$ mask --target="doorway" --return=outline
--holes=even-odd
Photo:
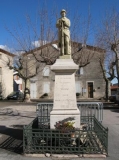
[[[88,82],[88,98],[93,98],[93,82]]]

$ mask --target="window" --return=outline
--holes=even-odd
[[[2,67],[0,67],[0,75],[2,75]]]
[[[83,75],[83,67],[81,67],[80,70],[80,75]]]
[[[43,87],[43,93],[49,93],[50,91],[50,82],[44,82]]]
[[[45,67],[43,70],[43,75],[44,77],[48,77],[50,72],[50,71],[49,67]]]
[[[80,81],[76,81],[75,84],[76,89],[76,93],[81,93],[81,85]]]
[[[76,75],[83,75],[83,67],[82,67],[76,71]]]
[[[76,72],[76,75],[80,75],[80,70],[79,68]]]

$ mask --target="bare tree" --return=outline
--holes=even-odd
[[[7,30],[11,35],[14,38],[15,42],[14,48],[18,51],[23,51],[22,55],[18,55],[19,58],[17,68],[15,65],[14,67],[8,66],[18,72],[20,77],[24,80],[25,84],[27,80],[37,75],[38,69],[36,66],[36,71],[33,72],[35,73],[31,75],[27,74],[25,75],[23,74],[28,73],[29,67],[27,64],[28,60],[27,61],[25,57],[26,57],[30,54],[32,54],[34,58],[35,63],[41,65],[42,63],[47,65],[52,65],[56,60],[59,56],[59,50],[56,46],[54,52],[51,48],[52,44],[57,44],[57,31],[54,22],[54,20],[58,19],[59,14],[55,6],[52,10],[49,15],[48,7],[43,7],[42,9],[38,11],[37,22],[35,25],[28,14],[26,17],[27,22],[27,26],[24,30],[24,27],[19,23],[17,28],[14,28],[11,32],[7,26],[6,28]],[[79,31],[78,27],[81,22],[79,22],[80,18],[80,15],[76,14],[78,16],[74,15],[74,21],[72,24],[72,28],[73,28],[71,37],[73,42],[71,42],[72,48],[72,57],[74,60],[79,66],[80,69],[80,67],[84,67],[89,64],[91,59],[92,59],[94,53],[86,52],[87,45],[86,44],[88,39],[91,19],[89,14],[88,21],[83,22],[83,26],[85,26],[85,29],[82,34],[81,30],[80,33],[76,31]],[[77,42],[81,41],[81,43]],[[26,67],[25,69],[25,65],[27,65]],[[83,46],[81,45],[84,44]],[[25,63],[24,61],[25,58]]]
[[[20,78],[22,78],[22,79],[24,83],[24,96],[23,101],[25,100],[29,100],[30,91],[28,85],[30,77],[31,78],[37,75],[39,67],[40,66],[37,66],[35,61],[34,60],[30,60],[28,56],[23,56],[25,57],[15,57],[14,61],[14,65],[10,63],[12,62],[10,60],[8,57],[7,65],[11,71],[11,69],[12,69],[17,72]]]
[[[110,58],[108,57],[107,57],[105,51],[101,54],[98,54],[97,56],[101,69],[101,71],[103,75],[104,81],[105,79],[105,85],[106,83],[105,88],[105,96],[107,102],[109,100],[110,86],[110,82],[114,79],[115,75],[115,62],[114,64],[113,59],[108,59]],[[107,59],[105,58],[109,58]]]
[[[18,23],[18,27],[13,29],[12,33],[7,26],[6,28],[7,30],[16,41],[17,42],[16,49],[17,50],[21,50],[25,52],[26,53],[28,53],[32,51],[32,53],[35,57],[34,50],[37,46],[38,47],[42,46],[48,43],[50,44],[51,42],[51,45],[53,41],[56,41],[58,36],[56,27],[55,26],[56,21],[59,17],[60,16],[58,11],[57,9],[57,5],[54,4],[54,5],[51,11],[49,12],[48,8],[46,5],[46,1],[44,1],[43,7],[39,9],[36,19],[36,23],[32,22],[32,21],[29,15],[26,15],[27,25],[25,29],[23,27],[20,23]],[[83,44],[85,46],[88,40],[90,33],[91,27],[91,17],[90,10],[87,17],[87,18],[84,19],[84,16],[82,19],[79,11],[79,7],[77,7],[77,10],[76,10],[72,13],[69,8],[68,10],[68,15],[72,17],[73,20],[71,24],[71,41],[75,42],[79,42]],[[81,44],[77,43],[77,47],[76,44],[71,42],[73,50],[72,49],[72,54],[74,54],[78,52]],[[53,62],[50,63],[54,63],[51,59],[51,54],[49,51],[48,46],[46,46],[47,48],[47,55],[46,52],[44,57],[42,50],[40,56],[42,55],[42,58],[48,59]],[[36,58],[35,56],[36,60],[39,60]],[[86,63],[87,65],[87,60]]]
[[[35,24],[32,22],[29,15],[26,16],[27,24],[25,29],[20,23],[18,23],[18,27],[14,28],[13,31],[9,30],[9,29],[7,26],[6,29],[10,34],[15,41],[15,42],[13,45],[15,49],[15,54],[17,55],[17,59],[13,62],[15,62],[14,65],[11,65],[10,59],[8,57],[8,62],[6,62],[10,69],[14,69],[13,70],[18,72],[19,76],[21,77],[24,82],[24,100],[26,96],[26,91],[29,90],[27,83],[28,83],[29,79],[37,75],[38,72],[40,72],[40,68],[42,64],[53,64],[57,58],[58,56],[58,54],[53,54],[53,52],[51,52],[47,43],[51,45],[50,43],[55,40],[56,36],[56,32],[55,28],[53,31],[53,26],[54,24],[52,23],[54,16],[54,10],[52,10],[50,16],[49,15],[47,8],[44,8],[38,11],[37,19],[37,23]],[[33,59],[31,64],[29,59],[28,58],[29,54],[32,54],[34,58]],[[31,73],[30,71],[34,70],[32,69],[35,68],[35,70]],[[45,51],[44,53],[44,49],[45,47]]]
[[[103,68],[103,74],[105,74],[105,79],[111,80],[115,77],[116,77],[118,82],[118,87],[119,85],[119,13],[115,10],[114,9],[110,12],[108,12],[106,13],[104,18],[100,24],[101,27],[99,28],[97,33],[96,38],[98,46],[100,46],[105,49],[107,53],[105,59],[105,60],[109,59],[107,60],[111,59],[111,61],[108,61],[108,68],[107,66],[104,70]],[[107,72],[110,73],[111,76],[108,77],[109,73],[108,75]],[[108,70],[109,68],[111,71],[111,72]],[[114,70],[114,66],[115,68],[115,73]],[[99,61],[100,63],[102,62],[100,61]],[[105,71],[106,70],[108,71]]]
[[[91,61],[94,55],[95,51],[95,50],[92,46],[91,52],[90,50],[90,46],[89,45],[85,45],[80,43],[72,42],[73,44],[72,45],[73,49],[72,53],[72,57],[74,61],[78,66],[79,64],[79,68],[87,66],[89,64],[90,64]]]

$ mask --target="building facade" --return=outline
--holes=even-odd
[[[77,98],[82,99],[99,99],[103,97],[105,97],[105,82],[103,78],[103,75],[101,71],[100,65],[98,61],[98,55],[103,54],[104,54],[104,50],[91,46],[87,46],[81,51],[77,52],[76,58],[75,55],[73,56],[72,57],[77,64],[79,64],[79,70],[77,70],[75,74],[76,86],[76,94]],[[50,67],[51,65],[40,64],[40,63],[36,61],[36,65],[40,65],[38,74],[34,77],[30,79],[29,83],[30,91],[30,98],[33,99],[41,99],[45,98],[49,99],[53,99],[54,95],[55,75],[51,70]],[[49,61],[51,61],[53,56],[51,55],[55,55],[55,59],[59,53],[59,51],[56,44],[47,44],[34,50],[35,55],[39,56],[42,50],[42,56],[44,52],[44,56],[45,55],[49,54]],[[34,54],[30,53],[26,56],[31,57],[33,57],[33,55]],[[75,54],[75,51],[71,51],[74,52]]]
[[[8,66],[7,67],[7,63],[10,62],[12,65],[13,61],[14,54],[12,54],[2,49],[0,49],[0,95],[2,98],[6,98],[8,94],[10,94],[13,90],[13,70],[10,70]]]

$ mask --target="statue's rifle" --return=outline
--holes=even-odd
[[[62,36],[61,39],[61,52],[63,56],[64,54],[64,34],[63,30],[64,26],[63,21],[62,22],[61,35]]]

